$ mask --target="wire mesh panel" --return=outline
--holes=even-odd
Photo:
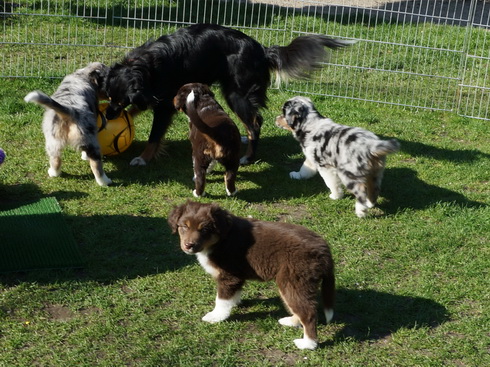
[[[460,88],[458,91],[459,96],[458,105],[458,113],[465,116],[490,119],[490,38],[488,34],[490,30],[489,24],[490,8],[490,1],[472,2],[470,17],[473,27],[468,29],[466,53],[464,60],[464,66],[462,67]],[[481,31],[482,28],[487,31]]]
[[[488,31],[488,4],[480,1],[393,1],[389,2],[371,1],[371,8],[361,6],[365,1],[347,1],[295,1],[301,5],[294,13],[294,33],[321,33],[360,40],[349,52],[339,54],[323,68],[318,77],[312,81],[294,85],[293,90],[299,92],[342,97],[400,105],[443,110],[456,110],[458,102],[463,105],[468,94],[479,95],[482,100],[489,91],[481,86],[489,86],[488,80],[484,81],[482,76],[488,74],[489,65],[482,56],[486,52],[488,57],[488,47],[485,43]],[[467,105],[469,116],[479,115],[483,118],[489,118],[488,111],[477,111],[476,103],[472,106]],[[479,91],[462,91],[460,86],[464,74],[468,88],[477,88]],[[479,56],[467,57],[466,52],[478,52]],[[479,14],[480,23],[473,22]]]
[[[93,60],[111,64],[120,59],[129,49],[139,46],[148,40],[174,31],[179,27],[201,22],[221,24],[242,30],[266,46],[286,44],[299,35],[317,33],[340,38],[358,40],[357,44],[335,54],[310,81],[293,82],[284,87],[297,93],[330,96],[397,105],[440,110],[455,111],[466,116],[489,119],[490,67],[490,45],[488,41],[490,5],[489,0],[440,0],[436,1],[406,0],[213,0],[83,0],[63,1],[59,0],[11,2],[0,0],[0,77],[61,77]]]

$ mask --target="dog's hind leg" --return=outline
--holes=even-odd
[[[356,197],[355,210],[356,215],[360,218],[365,217],[367,214],[368,209],[374,207],[375,204],[369,200],[368,196],[368,192],[366,183],[362,182],[357,182],[353,183],[348,183],[347,187],[353,194]]]
[[[226,192],[228,196],[234,196],[237,192],[236,185],[235,185],[237,174],[238,169],[237,162],[233,163],[227,162],[222,162],[225,168],[225,174],[224,178],[225,182]]]
[[[47,136],[46,137],[46,152],[49,158],[50,167],[48,170],[48,175],[51,177],[56,177],[60,176],[61,172],[61,166],[62,162],[61,157],[61,151],[63,147],[60,142]]]
[[[200,152],[195,152],[197,153],[193,153],[193,157],[194,179],[195,188],[193,191],[193,196],[197,198],[200,197],[205,196],[206,172],[208,168],[212,158],[204,157],[200,156]]]
[[[50,167],[48,170],[48,175],[51,177],[56,177],[60,176],[61,172],[61,157],[59,156],[50,156],[49,159]]]
[[[104,171],[101,158],[102,158],[98,148],[93,145],[89,145],[82,148],[85,153],[89,161],[90,166],[95,178],[96,182],[101,186],[107,186],[113,183],[107,176]]]
[[[315,349],[317,346],[317,315],[315,298],[316,300],[316,287],[310,290],[296,287],[286,280],[283,281],[278,278],[278,284],[281,296],[286,306],[292,314],[292,316],[283,318],[278,321],[283,325],[298,327],[302,325],[304,334],[303,338],[294,340],[295,345],[300,349]]]
[[[263,121],[263,117],[259,114],[258,109],[265,106],[265,94],[258,90],[258,89],[243,95],[235,91],[236,88],[226,86],[228,87],[223,87],[223,93],[226,97],[226,100],[231,109],[235,112],[247,129],[248,145],[245,155],[240,160],[241,165],[249,164],[254,162],[256,157],[257,148]]]

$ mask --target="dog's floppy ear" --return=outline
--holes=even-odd
[[[227,211],[221,208],[217,204],[212,204],[210,209],[210,213],[213,219],[214,226],[217,232],[222,236],[226,235],[230,231],[232,224],[232,218],[231,214]]]
[[[183,92],[180,90],[179,90],[173,100],[173,102],[174,106],[177,111],[185,112],[185,100],[183,96]]]
[[[167,220],[173,234],[175,234],[176,233],[178,229],[178,225],[177,224],[180,218],[184,212],[186,205],[187,204],[182,204],[182,205],[174,207],[169,214]]]
[[[132,87],[130,91],[128,91],[128,95],[130,103],[136,106],[140,111],[147,110],[152,103],[152,96],[151,89],[149,83],[150,76],[149,72],[146,67],[142,67],[138,65],[130,67],[132,82]]]
[[[283,114],[289,126],[293,126],[304,121],[307,116],[308,112],[307,108],[302,102],[294,100],[288,100],[284,105],[283,110]]]
[[[94,63],[92,64],[94,67],[92,71],[91,71],[89,75],[91,82],[97,86],[97,87],[102,88],[104,83],[104,81],[107,76],[109,69],[107,66],[101,63]]]

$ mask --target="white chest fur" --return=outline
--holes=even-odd
[[[217,278],[219,274],[219,270],[210,263],[208,256],[208,252],[207,251],[203,251],[196,254],[198,260],[200,264],[204,269],[206,272],[210,274],[213,278]]]

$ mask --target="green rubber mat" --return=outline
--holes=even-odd
[[[43,198],[37,201],[7,210],[0,210],[0,272],[21,271],[39,269],[48,269],[81,267],[83,263],[79,250],[72,234],[65,221],[58,203],[55,198]]]

